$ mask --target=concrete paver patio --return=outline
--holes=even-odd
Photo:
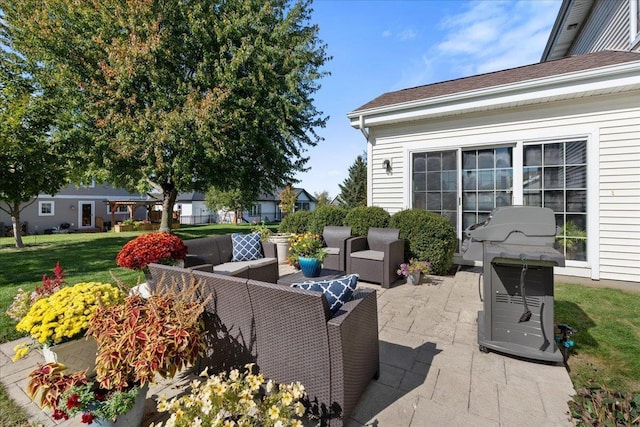
[[[461,271],[453,277],[429,277],[419,286],[407,286],[400,280],[389,290],[367,283],[358,284],[378,290],[378,312],[380,351],[380,378],[369,385],[347,425],[351,427],[370,426],[416,427],[429,426],[571,426],[567,402],[575,392],[564,366],[533,362],[495,353],[483,353],[478,350],[476,316],[482,305],[477,290],[478,276],[475,272]],[[26,408],[32,422],[46,426],[76,426],[82,424],[76,419],[57,424],[26,395],[26,376],[43,357],[35,351],[25,359],[12,363],[13,347],[17,342],[0,344],[0,379],[13,399]],[[183,376],[171,381],[162,380],[149,389],[144,425],[159,419],[155,409],[155,398],[163,394],[171,396],[183,391],[192,377]],[[281,267],[281,275],[289,273],[288,267]]]

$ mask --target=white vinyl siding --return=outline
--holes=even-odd
[[[513,204],[523,204],[522,173],[515,161],[522,158],[522,148],[525,144],[577,140],[587,140],[588,188],[587,216],[588,222],[587,262],[567,261],[567,267],[555,269],[560,274],[568,274],[601,279],[640,281],[640,261],[640,246],[640,129],[638,124],[640,91],[621,94],[593,97],[483,113],[468,114],[370,129],[369,159],[370,177],[370,205],[381,206],[391,213],[411,207],[411,175],[409,166],[412,154],[428,151],[454,149],[483,148],[500,144],[512,145],[514,149]],[[381,165],[384,159],[392,160],[392,172],[388,175]]]
[[[573,44],[567,56],[584,54],[606,50],[629,50],[630,46],[630,38],[629,34],[630,22],[629,18],[630,8],[630,4],[628,0],[598,0],[595,4],[586,24],[580,29],[580,34]]]
[[[639,111],[634,116],[600,128],[600,267],[602,277],[621,280],[638,281],[640,258],[640,134]]]

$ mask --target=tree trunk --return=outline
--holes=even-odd
[[[171,227],[173,219],[173,207],[175,203],[177,196],[177,191],[172,183],[167,183],[162,186],[163,190],[163,208],[161,217],[161,221],[159,229],[160,232],[171,232]]]
[[[19,203],[14,203],[12,208],[11,217],[14,236],[15,242],[15,248],[24,248],[24,244],[22,240],[22,232],[20,224],[20,207]]]

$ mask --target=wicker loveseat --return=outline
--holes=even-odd
[[[214,272],[231,276],[263,281],[271,283],[276,283],[279,277],[276,244],[269,242],[260,242],[263,258],[247,261],[232,261],[233,253],[233,246],[231,234],[185,240],[185,244],[189,250],[183,266],[187,268],[195,267],[199,270]]]
[[[313,412],[321,417],[324,425],[344,425],[370,381],[379,375],[378,326],[376,292],[370,289],[356,289],[352,298],[334,314],[329,311],[327,301],[322,293],[211,273],[155,264],[150,264],[150,270],[157,287],[172,283],[186,283],[195,280],[204,296],[212,295],[204,314],[208,335],[208,353],[204,361],[211,371],[227,370],[253,361],[264,376],[279,383],[299,381],[305,386]]]

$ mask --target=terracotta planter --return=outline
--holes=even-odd
[[[95,375],[95,360],[97,352],[97,343],[91,336],[87,339],[83,338],[51,346],[45,345],[42,350],[44,358],[46,363],[55,362],[63,364],[68,368],[67,373],[78,372],[86,369],[88,378]]]

